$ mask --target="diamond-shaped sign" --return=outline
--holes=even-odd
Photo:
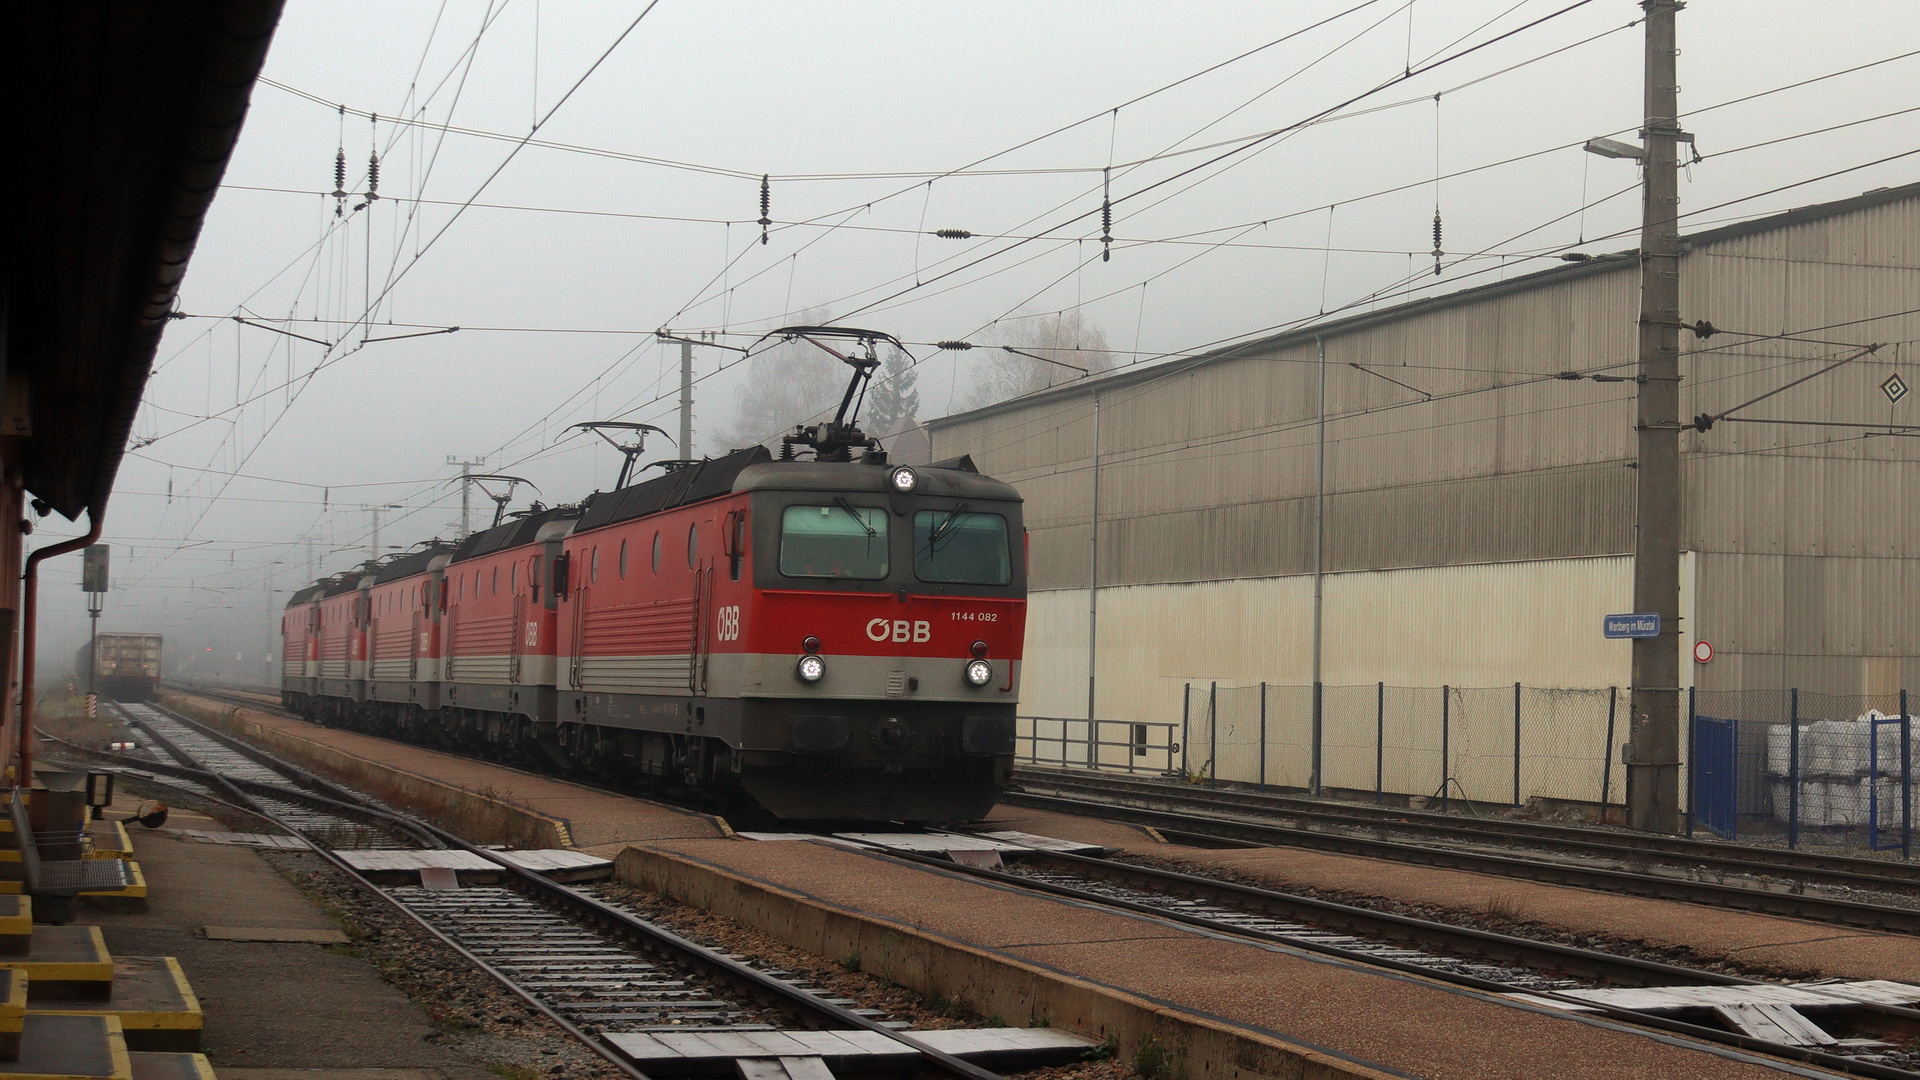
[[[1880,384],[1881,389],[1891,403],[1897,403],[1909,393],[1909,388],[1896,371]]]

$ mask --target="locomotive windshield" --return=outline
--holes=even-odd
[[[785,576],[867,580],[882,580],[889,574],[887,513],[881,509],[855,506],[842,497],[830,505],[793,505],[783,511],[780,556],[780,571]]]
[[[914,559],[916,577],[926,582],[992,585],[1005,585],[1011,582],[1011,567],[1006,520],[1000,515],[965,511],[964,505],[951,510],[919,511],[914,516]]]

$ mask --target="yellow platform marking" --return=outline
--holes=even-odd
[[[0,973],[0,1032],[17,1034],[23,1029],[26,1010],[27,980],[26,973],[15,969],[8,969]]]
[[[82,950],[91,953],[91,957],[83,959],[53,960],[40,959],[33,956],[0,956],[0,967],[23,970],[31,980],[66,982],[110,982],[113,975],[113,962],[105,944],[101,929],[96,926],[65,927],[65,929],[85,931],[81,936],[90,948]]]
[[[131,1056],[135,1060],[188,1059],[194,1080],[219,1080],[204,1053],[135,1052]]]
[[[132,1060],[125,1043],[124,1029],[114,1016],[101,1017],[110,1060],[110,1072],[106,1074],[30,1073],[17,1071],[18,1063],[0,1063],[0,1077],[16,1080],[132,1080]]]
[[[31,898],[21,893],[15,893],[11,895],[0,895],[0,936],[29,936],[32,932],[32,913]]]
[[[203,1011],[175,957],[125,957],[122,961],[156,962],[153,967],[161,972],[170,992],[177,996],[177,1009],[147,1009],[118,1005],[114,1002],[66,1001],[47,1002],[33,1005],[28,1011],[35,1014],[98,1016],[116,1017],[124,1030],[201,1030],[205,1024]],[[133,972],[116,970],[117,975],[128,976]]]

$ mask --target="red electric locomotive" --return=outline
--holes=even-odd
[[[851,421],[884,334],[809,326],[777,332],[828,347],[855,369],[835,420],[787,436],[780,459],[758,447],[682,466],[647,482],[592,495],[579,506],[541,510],[473,535],[454,548],[419,551],[297,594],[287,610],[287,650],[318,648],[312,674],[288,664],[287,705],[306,715],[517,760],[531,759],[624,782],[644,781],[747,797],[779,818],[839,820],[959,821],[985,815],[1011,769],[1025,602],[1025,545],[1018,492],[961,461],[926,467],[895,466]],[[850,338],[866,348],[844,355],[825,343]],[[335,653],[348,662],[345,681],[330,677]]]

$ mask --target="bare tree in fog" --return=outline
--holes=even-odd
[[[998,343],[1081,368],[1093,373],[1113,368],[1115,362],[1105,332],[1088,321],[1081,310],[1075,309],[1040,318],[1024,319],[1012,324]],[[964,405],[970,409],[1017,397],[1081,377],[1080,372],[989,346],[965,354],[973,361],[972,386]]]
[[[747,376],[737,398],[734,420],[716,430],[716,452],[757,445],[778,449],[780,437],[796,425],[830,417],[844,391],[850,368],[809,342],[793,340],[770,345],[747,360]],[[797,324],[821,324],[827,321],[823,309],[802,312]]]

